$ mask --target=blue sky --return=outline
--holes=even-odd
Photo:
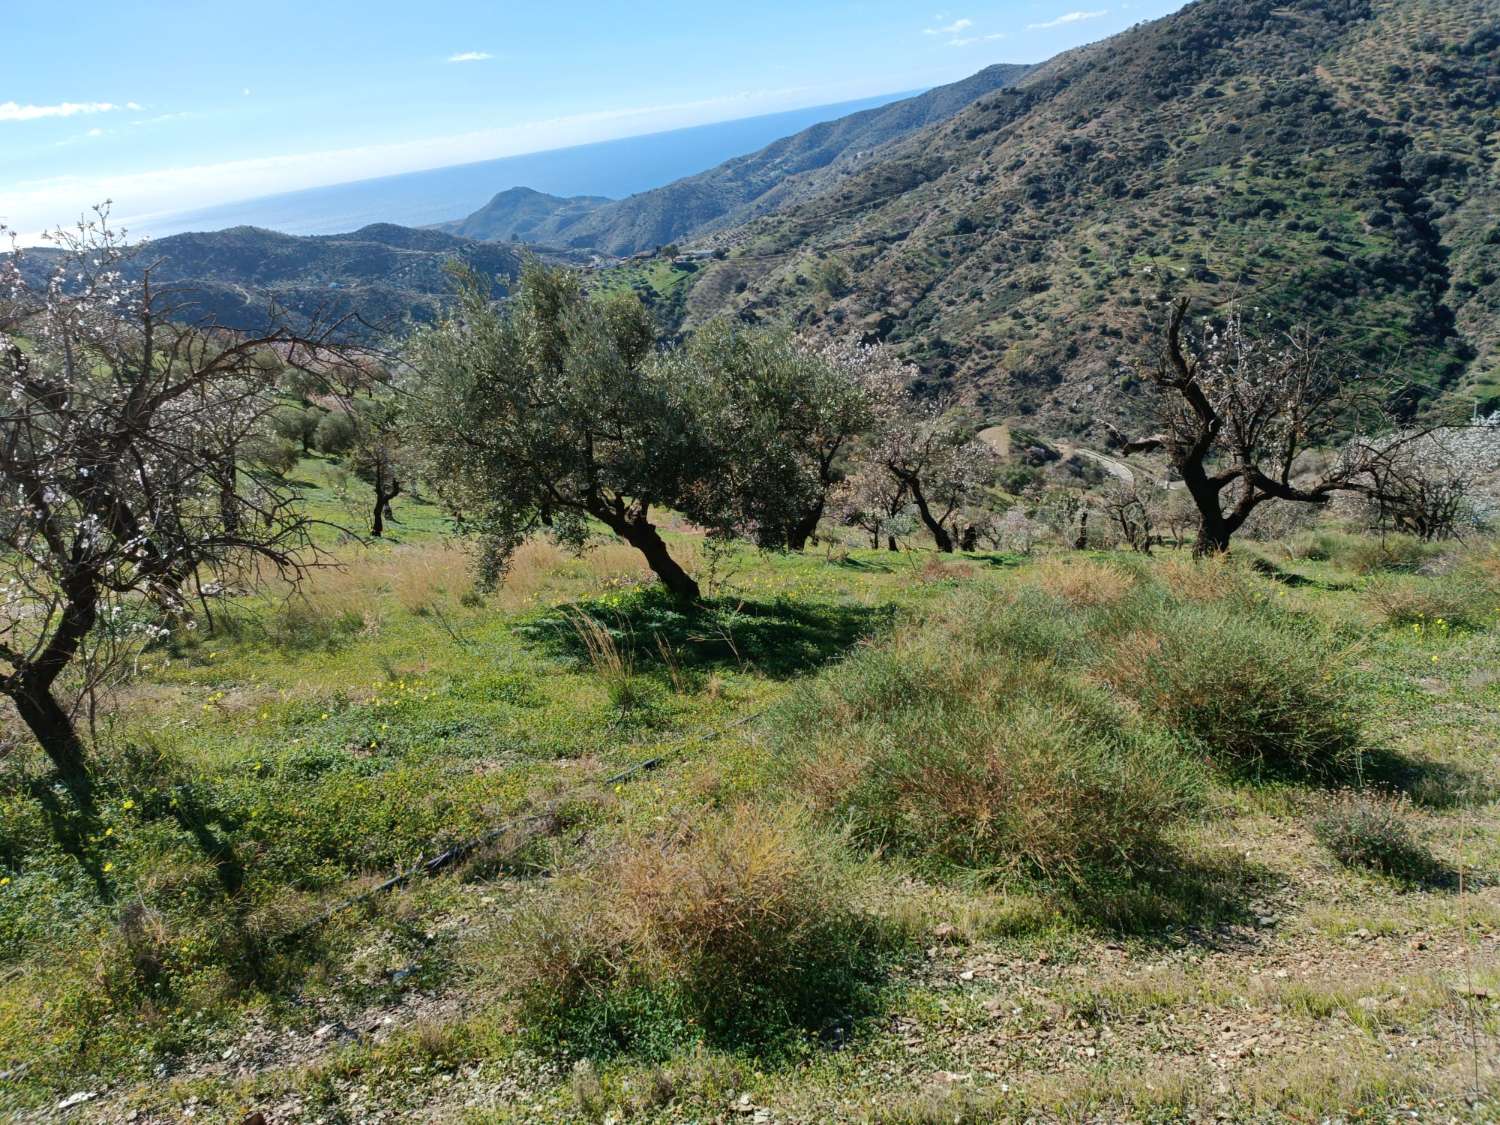
[[[90,203],[111,197],[117,214],[129,219],[281,191],[503,156],[940,84],[998,62],[1032,62],[1176,9],[1178,0],[1007,0],[940,7],[892,1],[765,0],[733,5],[707,0],[583,0],[565,4],[435,0],[259,0],[255,5],[208,0],[26,0],[5,14],[6,66],[0,76],[0,221],[26,234],[69,220]]]

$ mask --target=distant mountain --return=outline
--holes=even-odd
[[[669,183],[817,123],[905,97],[907,93],[892,94],[620,139],[329,186],[241,201],[179,214],[129,222],[132,231],[160,236],[185,231],[216,230],[246,225],[310,235],[349,231],[380,220],[414,226],[435,225],[472,212],[501,187],[525,185],[542,192],[617,198]]]
[[[355,313],[375,330],[398,332],[412,321],[429,321],[438,314],[451,287],[444,267],[450,260],[461,260],[492,281],[494,294],[500,297],[519,270],[520,251],[502,244],[476,242],[437,231],[377,223],[346,234],[309,237],[288,235],[252,227],[169,236],[143,244],[131,262],[136,268],[150,263],[157,281],[181,289],[180,317],[187,319],[211,318],[224,327],[255,332],[277,319],[276,309],[301,319],[322,315],[325,319]],[[46,270],[57,257],[57,250],[27,249],[22,259],[35,274]]]
[[[463,237],[502,241],[517,240],[533,242],[547,242],[558,225],[564,226],[584,219],[591,213],[613,202],[609,198],[594,196],[577,196],[565,198],[536,191],[528,187],[514,187],[496,194],[486,205],[462,220],[441,225],[442,229]]]
[[[1103,421],[1125,423],[1143,402],[1126,362],[1152,337],[1167,294],[1243,299],[1278,322],[1307,321],[1347,339],[1373,371],[1393,373],[1419,384],[1411,406],[1442,399],[1500,409],[1500,11],[1493,0],[1199,0],[1178,13],[1053,59],[951,117],[887,145],[871,159],[768,214],[715,238],[729,258],[700,267],[684,300],[686,328],[713,314],[788,320],[828,333],[856,332],[894,342],[923,368],[931,385],[953,388],[997,416],[1034,415],[1038,429],[1103,436]]]
[[[1027,73],[1028,66],[995,65],[961,81],[916,96],[820,123],[702,172],[616,202],[503,192],[464,220],[442,225],[444,229],[474,238],[501,239],[520,237],[530,241],[623,254],[655,247],[746,220],[814,192],[868,161],[872,150],[933,123],[946,120],[979,97],[1012,84]]]

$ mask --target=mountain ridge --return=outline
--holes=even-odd
[[[1300,318],[1350,334],[1371,371],[1393,363],[1416,384],[1412,409],[1464,395],[1500,403],[1500,174],[1500,18],[1485,0],[1200,0],[1177,13],[1054,58],[950,118],[887,145],[878,161],[780,210],[719,233],[710,241],[729,255],[698,270],[686,299],[686,329],[713,315],[792,321],[813,332],[858,333],[897,344],[921,367],[932,388],[949,387],[997,415],[1042,414],[1048,430],[1108,436],[1104,423],[1127,426],[1145,405],[1125,364],[1153,333],[1161,300],[1182,291],[1210,301],[1249,294],[1281,323]],[[832,274],[842,279],[832,292],[814,279]]]
[[[1015,82],[1032,68],[1022,65],[994,64],[962,80],[914,96],[813,125],[754,151],[658,188],[590,206],[577,198],[548,197],[550,204],[504,192],[467,218],[438,227],[473,238],[504,239],[521,235],[531,241],[621,255],[674,242],[747,220],[812,191],[873,149],[951,115],[984,94]],[[550,207],[550,214],[540,215],[541,207]]]

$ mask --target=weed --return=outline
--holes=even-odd
[[[1429,879],[1441,869],[1431,853],[1418,842],[1410,826],[1410,808],[1404,798],[1386,796],[1367,791],[1345,791],[1334,795],[1312,823],[1313,832],[1339,863],[1414,881]]]
[[[1129,574],[1105,563],[1084,558],[1070,559],[1051,557],[1033,567],[1031,581],[1045,592],[1076,608],[1092,608],[1116,604],[1129,595],[1136,584]]]
[[[1278,621],[1217,606],[1168,605],[1139,621],[1137,627],[1118,641],[1103,662],[1099,674],[1139,704],[1147,716],[1225,763],[1254,770],[1333,774],[1349,767],[1362,740],[1355,699],[1337,653],[1310,631],[1292,628]]]
[[[885,646],[859,654],[795,695],[779,714],[780,744],[798,784],[819,810],[850,823],[865,843],[999,876],[1027,875],[1083,882],[1094,867],[1128,869],[1160,845],[1163,832],[1196,806],[1197,787],[1193,766],[1168,745],[1135,732],[1105,696],[1051,664],[959,645],[931,630],[905,634]]]
[[[558,896],[549,909],[519,923],[511,939],[522,1017],[532,1034],[587,1051],[631,1050],[650,1058],[692,1039],[772,1049],[862,1003],[878,976],[880,942],[873,921],[855,910],[836,866],[795,815],[741,808],[669,837],[636,839],[592,876],[584,876]]]

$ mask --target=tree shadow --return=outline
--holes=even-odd
[[[577,602],[518,627],[517,631],[555,652],[585,662],[589,660],[589,648],[576,623],[582,613],[605,627],[616,645],[637,669],[671,673],[673,667],[706,671],[726,667],[755,670],[776,679],[791,678],[814,670],[843,654],[859,642],[889,627],[894,619],[895,607],[796,601],[786,597],[763,600],[729,598],[707,599],[685,609],[662,590],[641,591],[617,603],[601,599]]]
[[[243,887],[245,874],[244,866],[230,840],[231,835],[241,827],[241,822],[202,802],[189,786],[181,786],[164,802],[149,802],[145,809],[147,817],[152,819],[171,818],[186,833],[192,837],[201,853],[214,867],[215,875],[226,895],[235,897]]]
[[[1332,582],[1311,578],[1286,569],[1261,555],[1251,556],[1250,563],[1251,569],[1262,576],[1293,589],[1310,588],[1329,592],[1348,591],[1354,589],[1353,584],[1346,582]]]
[[[964,560],[985,565],[997,569],[1015,569],[1022,564],[1022,557],[1012,554],[1001,552],[976,552],[965,554],[961,556]]]
[[[884,555],[876,559],[860,558],[850,555],[828,560],[834,565],[846,569],[870,573],[893,573],[902,559],[898,553],[889,553],[889,558]]]
[[[104,864],[94,843],[102,834],[103,830],[92,785],[87,787],[69,786],[53,774],[35,780],[27,786],[28,794],[40,807],[53,839],[64,853],[74,859],[92,883],[100,900],[106,903],[113,902],[113,887],[106,877]]]

